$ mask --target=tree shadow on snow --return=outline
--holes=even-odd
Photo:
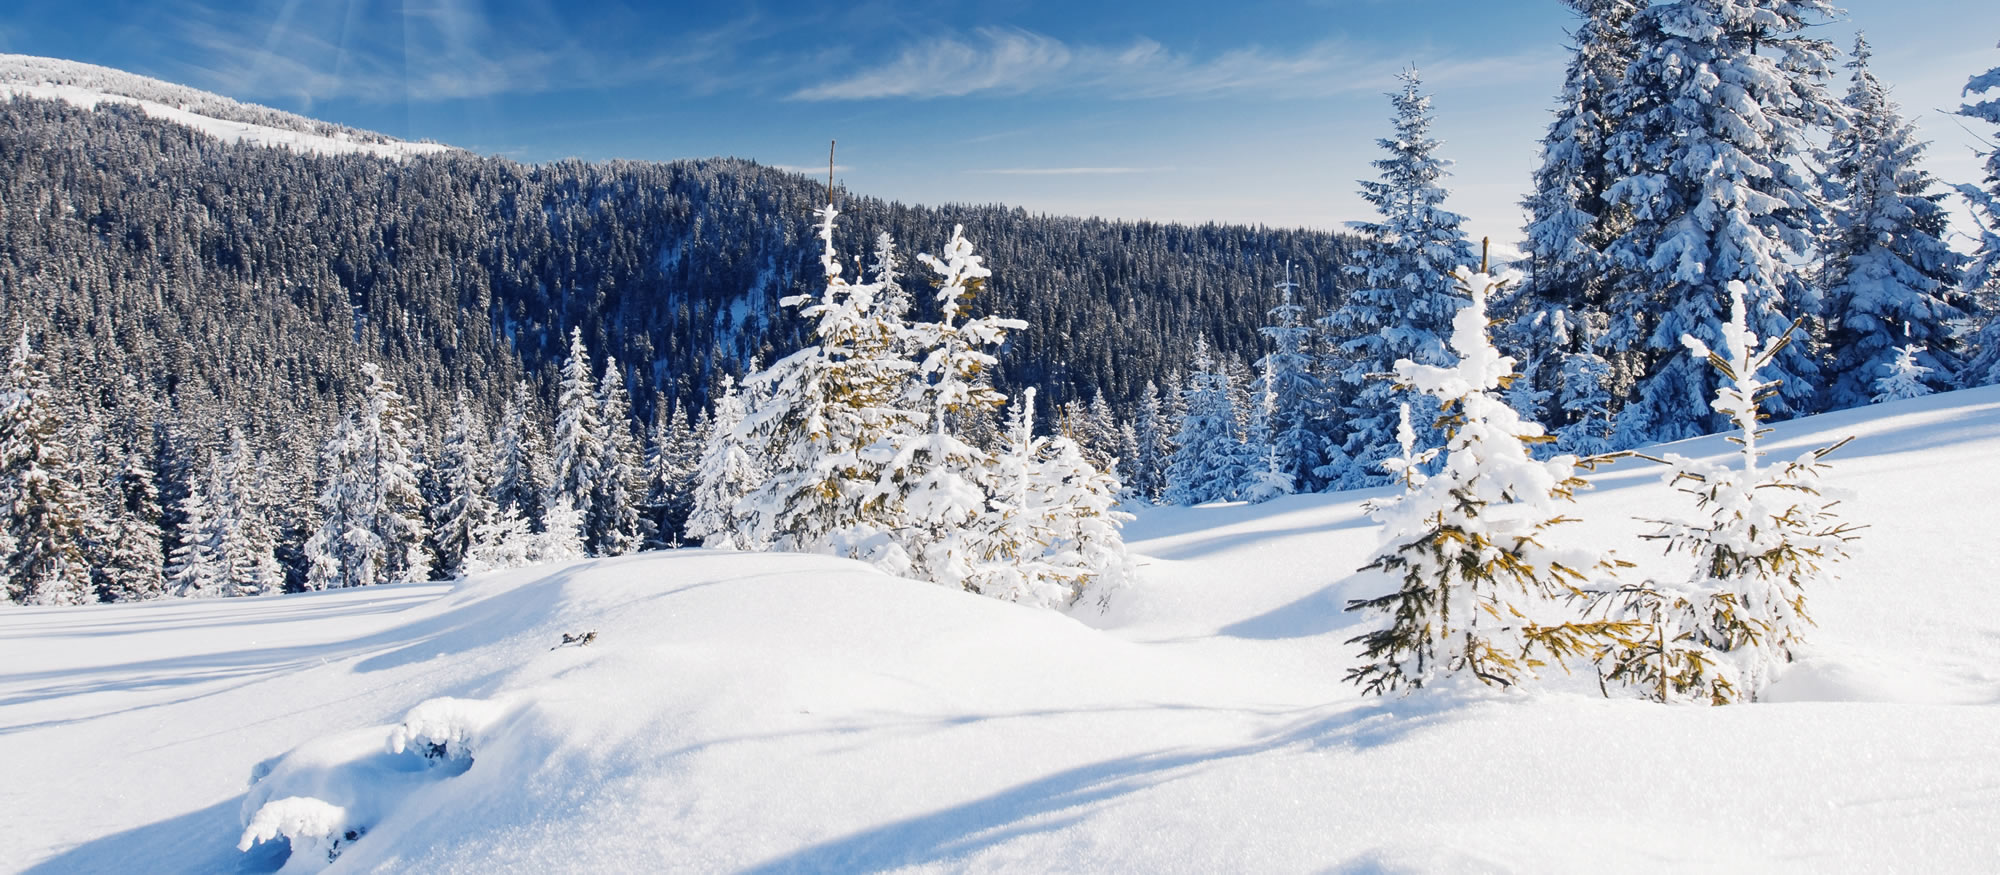
[[[1305,716],[1266,736],[1241,745],[1214,748],[1165,750],[1114,758],[1060,771],[981,798],[813,845],[745,869],[749,875],[830,871],[872,871],[958,860],[1021,836],[1057,831],[1087,819],[1096,807],[1129,794],[1168,783],[1224,762],[1288,747],[1367,749],[1390,743],[1419,729],[1448,721],[1455,709],[1453,700],[1415,702],[1398,699],[1304,709]]]

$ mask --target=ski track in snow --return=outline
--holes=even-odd
[[[1340,681],[1365,618],[1343,612],[1345,573],[1367,561],[1378,532],[1356,507],[1368,493],[1286,497],[1266,504],[1148,509],[1127,529],[1144,579],[1102,616],[1074,618],[955,593],[823,557],[688,550],[503,572],[466,581],[249,599],[0,610],[0,736],[8,750],[0,794],[0,868],[44,872],[266,872],[285,862],[283,839],[236,851],[253,795],[319,795],[367,822],[333,868],[378,871],[1520,871],[1990,871],[2000,850],[2000,763],[1990,750],[2000,718],[2000,561],[1992,551],[1992,497],[2000,483],[2000,387],[1782,423],[1766,445],[1778,459],[1849,433],[1858,438],[1830,461],[1850,518],[1870,525],[1837,587],[1812,594],[1811,650],[1772,687],[1769,703],[1713,709],[1601,699],[1590,676],[1555,676],[1526,695],[1463,691],[1366,700]],[[1645,573],[1676,574],[1632,518],[1686,510],[1649,462],[1625,462],[1594,475],[1572,535],[1615,545]],[[412,707],[440,696],[485,701],[434,706],[414,729],[467,740],[470,762],[437,768],[386,743]],[[1721,437],[1667,447],[1694,456],[1728,453]],[[598,631],[594,645],[551,649],[564,632]]]

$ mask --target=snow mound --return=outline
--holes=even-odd
[[[108,102],[135,106],[150,116],[190,127],[228,143],[242,143],[322,155],[365,154],[391,159],[453,151],[448,145],[401,141],[381,134],[333,124],[114,69],[66,60],[0,53],[0,99],[15,97],[63,101],[88,110]]]

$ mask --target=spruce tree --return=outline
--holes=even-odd
[[[1439,401],[1447,435],[1440,472],[1426,478],[1407,409],[1399,410],[1398,442],[1402,452],[1386,467],[1407,484],[1403,495],[1371,504],[1374,517],[1385,525],[1384,543],[1355,582],[1394,587],[1388,594],[1349,601],[1347,610],[1388,614],[1390,625],[1348,640],[1361,645],[1363,662],[1345,677],[1373,693],[1429,686],[1450,675],[1468,676],[1488,685],[1511,686],[1532,678],[1545,660],[1577,654],[1603,629],[1571,624],[1542,625],[1537,621],[1552,601],[1576,594],[1591,575],[1612,573],[1615,564],[1608,556],[1552,544],[1553,528],[1568,520],[1560,507],[1582,483],[1569,456],[1536,462],[1528,446],[1545,439],[1541,426],[1521,420],[1500,395],[1513,376],[1513,360],[1498,353],[1488,338],[1487,300],[1497,283],[1490,275],[1461,269],[1457,281],[1470,302],[1454,319],[1452,342],[1459,363],[1445,368],[1404,360],[1396,363],[1396,379]]]
[[[1166,469],[1173,453],[1172,435],[1174,428],[1166,414],[1165,392],[1149,380],[1142,393],[1139,410],[1133,425],[1136,449],[1128,470],[1127,486],[1138,496],[1150,502],[1156,502],[1162,499],[1166,489]]]
[[[432,538],[437,550],[436,573],[442,580],[456,578],[468,573],[465,563],[479,541],[479,530],[493,520],[496,514],[489,477],[490,453],[484,442],[485,428],[462,393],[454,405],[437,458],[435,473],[440,486],[440,499],[430,506]]]
[[[46,605],[79,604],[96,600],[83,547],[90,508],[77,480],[75,465],[39,355],[33,352],[24,330],[10,355],[4,380],[0,385],[0,584],[13,602]]]
[[[109,503],[105,516],[110,522],[110,533],[105,552],[105,559],[99,568],[99,597],[104,601],[138,601],[160,597],[165,592],[164,561],[160,524],[162,510],[154,473],[147,462],[148,453],[127,448],[120,451],[117,470],[107,488]]]
[[[382,374],[379,365],[366,362],[361,366],[363,381],[359,407],[342,420],[322,451],[321,526],[307,544],[309,566],[307,588],[319,589],[421,581],[429,577],[432,560],[425,547],[427,528],[409,415],[404,398]]]
[[[651,534],[645,549],[663,549],[681,546],[688,536],[688,520],[693,508],[696,476],[704,448],[712,437],[711,422],[706,419],[690,424],[685,407],[676,407],[668,415],[663,400],[656,398],[656,411],[646,465],[647,490],[643,506],[648,523],[645,527]]]
[[[763,478],[763,473],[745,447],[743,398],[731,378],[725,374],[717,388],[714,411],[710,418],[709,439],[703,448],[695,475],[692,505],[686,529],[688,535],[705,547],[727,549],[753,549],[760,546],[748,540],[752,527],[747,519],[739,515],[738,506]]]
[[[1972,345],[1974,353],[1956,376],[1960,385],[1971,387],[2000,383],[2000,145],[1986,150],[1984,188],[1969,183],[1957,185],[1957,190],[1972,208],[1979,226],[1979,244],[1964,273],[1962,288],[1972,299],[1972,308],[1981,321]],[[2000,93],[1978,102],[1965,104],[1956,111],[1960,115],[2000,126]],[[1968,79],[1962,94],[1969,96],[2000,92],[2000,66]]]
[[[168,590],[172,596],[184,598],[211,598],[229,595],[229,569],[223,551],[223,535],[228,524],[226,518],[220,521],[210,491],[214,484],[210,477],[191,485],[182,503],[180,543],[174,552],[167,573]]]
[[[1615,180],[1607,156],[1608,141],[1621,120],[1611,101],[1635,56],[1628,25],[1642,4],[1631,0],[1564,0],[1581,20],[1572,35],[1574,45],[1553,120],[1543,141],[1532,194],[1522,203],[1530,218],[1525,230],[1526,282],[1520,290],[1519,325],[1511,332],[1528,343],[1517,351],[1535,363],[1523,362],[1524,383],[1546,388],[1566,382],[1572,395],[1580,389],[1572,378],[1595,370],[1584,364],[1581,371],[1568,367],[1571,356],[1596,354],[1589,325],[1602,320],[1614,265],[1604,250],[1629,223],[1629,216],[1606,201],[1605,194]],[[1592,412],[1564,407],[1560,424],[1574,424]]]
[[[1237,419],[1226,374],[1209,354],[1206,338],[1198,338],[1192,370],[1182,396],[1185,401],[1185,411],[1174,439],[1175,448],[1165,472],[1165,500],[1171,504],[1190,505],[1238,499],[1256,460],[1255,451],[1245,445],[1237,432]]]
[[[1472,263],[1473,252],[1461,228],[1464,218],[1443,208],[1448,192],[1441,184],[1450,164],[1435,153],[1441,143],[1431,136],[1430,98],[1422,93],[1417,71],[1401,73],[1402,91],[1390,95],[1396,111],[1394,136],[1377,142],[1389,155],[1373,162],[1381,178],[1361,181],[1363,198],[1375,206],[1379,221],[1349,223],[1368,238],[1357,263],[1346,268],[1361,277],[1361,288],[1351,293],[1339,311],[1319,321],[1337,350],[1330,368],[1339,380],[1335,390],[1346,432],[1338,452],[1315,474],[1343,490],[1388,482],[1379,462],[1393,455],[1398,412],[1403,402],[1417,404],[1425,433],[1432,409],[1385,377],[1396,361],[1407,358],[1425,365],[1445,365],[1452,359],[1444,338],[1463,299],[1452,291],[1451,270]]]
[[[495,469],[493,473],[492,500],[498,513],[512,512],[534,527],[539,524],[542,499],[548,484],[548,465],[532,394],[526,382],[518,382],[512,395],[503,403],[500,418],[496,421],[494,441]]]
[[[1325,462],[1324,452],[1329,436],[1321,406],[1326,390],[1314,370],[1313,329],[1305,317],[1305,307],[1294,299],[1298,286],[1292,279],[1291,265],[1287,263],[1284,281],[1279,285],[1281,304],[1269,311],[1269,324],[1259,330],[1272,343],[1272,350],[1255,364],[1260,375],[1251,387],[1262,421],[1259,431],[1268,450],[1264,455],[1265,468],[1286,475],[1295,491],[1315,491],[1322,483],[1316,472]]]
[[[626,389],[623,372],[615,357],[607,361],[596,398],[600,431],[595,443],[598,449],[597,477],[590,490],[591,499],[586,522],[586,547],[593,555],[606,556],[622,555],[637,550],[643,541],[638,504],[644,493],[644,472],[637,439],[632,430],[629,394]]]
[[[1748,287],[1752,326],[1771,335],[1820,310],[1821,294],[1807,279],[1804,261],[1820,218],[1814,187],[1800,169],[1814,127],[1832,124],[1842,111],[1822,87],[1833,50],[1825,41],[1806,37],[1804,30],[1836,13],[1825,0],[1680,0],[1649,5],[1632,19],[1634,61],[1610,103],[1618,121],[1605,151],[1615,180],[1604,194],[1608,207],[1630,217],[1606,249],[1613,264],[1609,329],[1603,342],[1629,363],[1638,382],[1619,414],[1617,441],[1623,445],[1674,440],[1719,430],[1727,423],[1709,407],[1712,380],[1708,367],[1682,350],[1682,334],[1716,342],[1732,280]],[[1790,345],[1776,365],[1784,377],[1772,411],[1785,417],[1811,413],[1819,371],[1813,337]]]
[[[765,468],[766,478],[744,500],[750,505],[740,511],[750,526],[737,545],[755,544],[792,552],[831,552],[860,557],[894,546],[884,540],[900,521],[888,507],[881,485],[882,469],[894,451],[893,435],[910,432],[913,412],[906,406],[913,364],[899,354],[907,341],[903,327],[880,307],[878,283],[846,281],[832,241],[838,211],[830,205],[819,210],[825,285],[821,294],[792,296],[782,301],[813,322],[815,343],[746,378],[746,395],[756,400],[744,413],[745,442]]]
[[[923,412],[928,429],[896,439],[895,455],[880,475],[883,507],[896,523],[893,536],[915,576],[949,587],[962,588],[972,572],[974,554],[969,529],[984,510],[986,481],[993,458],[952,431],[951,423],[968,415],[991,416],[1005,399],[980,377],[998,363],[991,350],[1001,345],[1008,331],[1026,328],[1026,322],[992,315],[970,317],[967,306],[991,274],[964,235],[962,226],[955,226],[940,255],[920,254],[917,259],[936,275],[939,320],[911,326],[915,347],[922,357],[914,406]]]
[[[549,494],[559,496],[568,507],[583,515],[585,548],[593,544],[593,510],[596,505],[596,491],[604,477],[605,448],[602,444],[607,433],[601,418],[601,406],[591,368],[588,350],[582,340],[580,328],[573,328],[568,356],[561,365],[556,426],[553,441],[553,470],[547,487]],[[553,502],[543,500],[544,507],[553,506]]]
[[[1693,558],[1693,570],[1686,580],[1629,585],[1599,595],[1608,619],[1628,625],[1598,655],[1607,679],[1629,684],[1653,700],[1719,704],[1756,700],[1779,668],[1794,657],[1809,622],[1806,594],[1834,582],[1833,567],[1845,554],[1856,528],[1841,521],[1823,482],[1825,458],[1847,441],[1806,452],[1793,461],[1763,466],[1758,441],[1763,433],[1760,401],[1774,397],[1772,380],[1790,335],[1761,340],[1747,321],[1747,287],[1731,283],[1732,312],[1716,347],[1690,335],[1683,339],[1691,355],[1715,368],[1721,380],[1714,406],[1735,425],[1739,467],[1667,454],[1668,482],[1692,498],[1704,516],[1660,519],[1652,537]]]
[[[1867,65],[1871,54],[1864,38],[1857,36],[1850,68],[1854,73],[1845,102],[1848,125],[1834,134],[1826,160],[1834,210],[1834,235],[1825,249],[1829,286],[1826,309],[1828,362],[1826,408],[1860,407],[1876,395],[1875,383],[1906,349],[1917,348],[1924,369],[1948,375],[1962,363],[1956,355],[1952,325],[1964,315],[1956,305],[1963,258],[1944,242],[1951,218],[1940,204],[1943,194],[1931,194],[1932,178],[1917,165],[1925,148]]]

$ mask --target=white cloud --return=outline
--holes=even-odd
[[[1175,52],[1156,41],[1141,37],[1124,46],[1071,45],[1053,37],[1019,28],[982,28],[968,37],[945,35],[906,47],[891,61],[837,80],[793,92],[791,99],[812,101],[896,98],[927,99],[981,94],[1078,93],[1117,98],[1210,97],[1254,95],[1290,98],[1392,89],[1394,73],[1410,61],[1334,42],[1324,42],[1289,52],[1250,46],[1203,58]],[[1434,85],[1474,79],[1487,83],[1543,74],[1562,63],[1559,51],[1469,59],[1448,57],[1424,66],[1425,81]]]

